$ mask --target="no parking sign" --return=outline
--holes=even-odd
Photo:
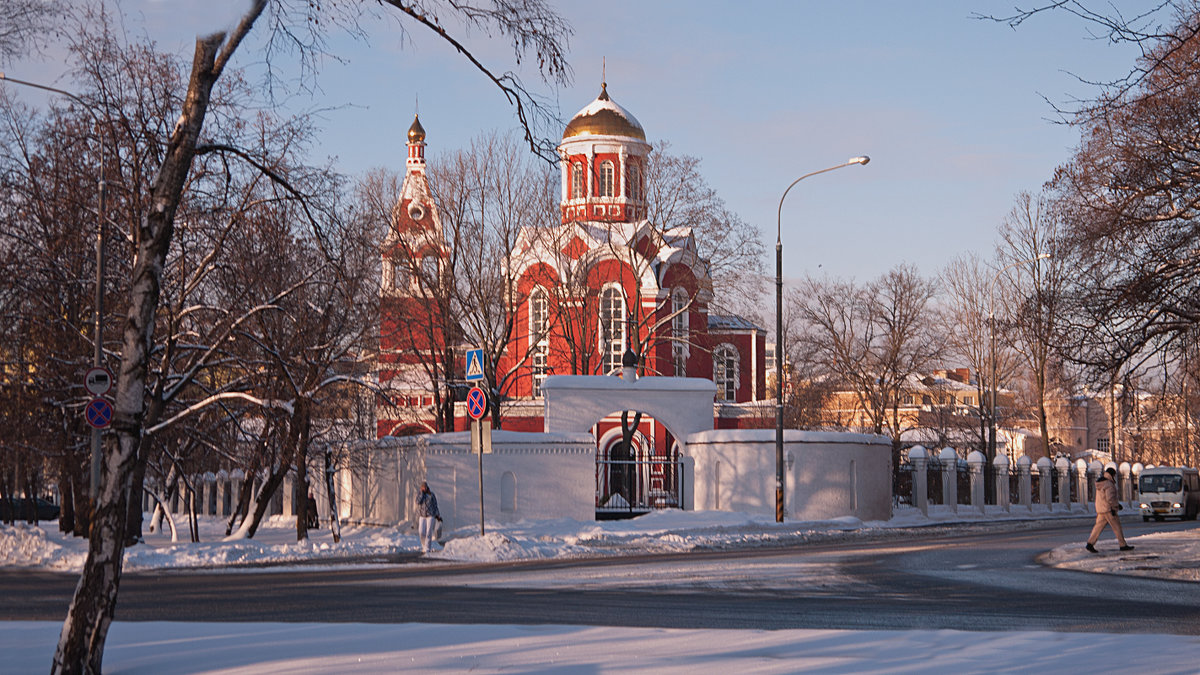
[[[479,387],[474,387],[469,391],[466,401],[468,414],[475,420],[482,418],[486,411],[487,407],[486,393]]]
[[[113,415],[113,411],[112,404],[106,400],[101,398],[97,398],[90,401],[85,409],[85,417],[88,424],[93,427],[99,429],[106,428],[110,425]]]

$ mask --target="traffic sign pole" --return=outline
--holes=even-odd
[[[476,386],[469,391],[466,402],[468,413],[472,419],[471,432],[471,447],[473,452],[477,452],[478,456],[480,520],[480,536],[486,534],[484,515],[483,455],[486,447],[490,446],[490,422],[480,422],[487,410],[487,399],[486,394],[482,388]],[[487,444],[485,445],[485,432],[487,436]],[[468,357],[468,363],[472,362]]]
[[[483,448],[483,429],[484,423],[477,419],[473,424],[473,435],[478,429],[480,450],[478,455],[479,489],[480,529],[480,536],[486,535],[484,504]]]
[[[90,495],[93,500],[97,498],[101,476],[102,438],[102,429],[110,425],[112,414],[111,405],[104,401],[104,405],[108,406],[108,412],[102,425],[93,422],[93,406],[97,406],[98,397],[103,396],[111,390],[113,378],[111,372],[100,365],[100,321],[99,317],[101,296],[99,289],[97,295],[96,348],[94,366],[86,372],[84,382],[86,390],[95,397],[85,410],[85,416],[88,422],[93,428],[91,434],[91,456],[89,485]]]

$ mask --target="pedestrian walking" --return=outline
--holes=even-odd
[[[416,501],[416,506],[419,528],[419,538],[422,552],[426,553],[431,549],[436,537],[436,524],[442,521],[438,507],[436,497],[429,487],[427,482],[422,481]]]
[[[319,519],[317,502],[311,491],[307,493],[306,502],[306,528],[311,529],[319,529]]]
[[[1086,550],[1093,553],[1097,552],[1095,544],[1105,526],[1111,527],[1117,539],[1121,551],[1131,551],[1135,547],[1126,543],[1118,513],[1123,508],[1119,501],[1115,481],[1116,469],[1109,466],[1097,481],[1095,488],[1095,500],[1096,520],[1086,545]]]

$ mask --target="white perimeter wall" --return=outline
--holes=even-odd
[[[480,523],[479,455],[470,452],[470,431],[403,437],[390,437],[368,444],[366,465],[345,476],[339,488],[349,493],[340,497],[349,521],[386,525],[415,522],[413,506],[420,481],[426,480],[437,497],[446,532]],[[492,437],[493,453],[483,455],[483,513],[487,522],[513,522],[523,519],[569,518],[584,521],[594,519],[595,489],[595,439],[588,433],[529,433],[494,430]]]
[[[890,454],[891,442],[884,437],[867,434],[784,430],[785,502],[787,518],[795,520],[821,520],[844,516],[855,516],[865,521],[890,519],[892,506]],[[775,515],[776,433],[773,429],[757,430],[717,430],[694,433],[688,437],[686,448],[693,468],[685,483],[691,486],[688,508],[770,514]],[[789,455],[792,459],[790,470],[785,465]]]

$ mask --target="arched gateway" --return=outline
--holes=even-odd
[[[588,432],[608,416],[625,411],[634,411],[651,417],[669,432],[675,441],[675,449],[666,455],[639,455],[615,440],[613,430],[601,438],[597,458],[597,517],[642,511],[654,505],[682,505],[678,479],[678,459],[686,455],[686,439],[693,433],[712,430],[715,386],[712,381],[704,378],[648,377],[632,380],[609,376],[549,376],[543,384],[545,432]]]

